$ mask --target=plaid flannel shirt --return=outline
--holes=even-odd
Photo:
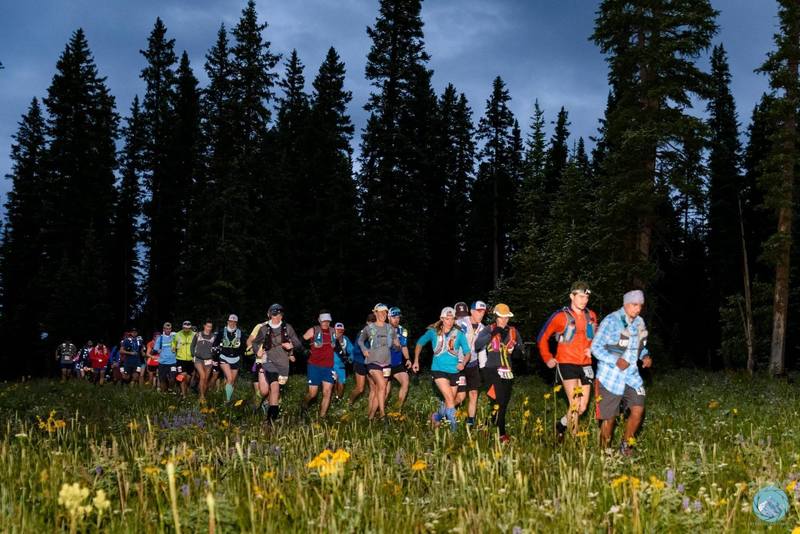
[[[640,332],[646,332],[644,321],[639,315],[630,323],[623,308],[605,317],[600,324],[591,346],[592,354],[598,359],[597,370],[597,378],[605,389],[616,395],[623,395],[626,385],[638,390],[643,387],[643,381],[638,371],[637,360],[649,355],[646,346],[639,350],[640,340]],[[622,334],[626,327],[630,335],[628,346],[624,347],[619,345]],[[625,370],[618,369],[616,363],[619,358],[625,359],[629,365]]]

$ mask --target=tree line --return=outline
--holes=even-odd
[[[202,66],[209,82],[201,88],[186,51],[179,53],[162,19],[157,19],[142,49],[142,91],[123,118],[95,63],[84,30],[76,29],[59,57],[46,96],[33,98],[13,140],[11,179],[0,251],[0,327],[29,357],[5,352],[7,373],[41,373],[51,345],[64,336],[115,338],[129,323],[152,329],[165,320],[221,318],[233,311],[253,323],[263,320],[270,302],[282,302],[291,321],[310,325],[320,308],[332,309],[348,326],[357,327],[377,300],[400,306],[412,328],[427,325],[444,304],[480,298],[510,303],[523,332],[530,338],[554,308],[564,303],[572,280],[586,279],[593,289],[591,305],[603,313],[615,309],[626,289],[645,288],[654,349],[661,361],[675,365],[764,368],[779,376],[799,344],[797,318],[788,311],[798,298],[794,213],[800,76],[800,8],[789,0],[780,0],[775,45],[757,71],[771,82],[743,128],[730,87],[731,77],[724,45],[715,41],[718,13],[707,0],[601,0],[592,39],[607,58],[609,85],[607,107],[590,144],[570,134],[569,109],[544,110],[531,94],[530,115],[521,122],[510,110],[511,95],[500,75],[491,82],[486,103],[472,103],[451,83],[437,91],[424,36],[421,0],[379,0],[379,13],[367,32],[372,42],[364,75],[371,85],[366,126],[357,135],[350,118],[345,64],[332,46],[310,82],[296,49],[282,55],[271,46],[268,27],[250,0],[233,29],[221,25]],[[709,55],[709,71],[699,64]]]

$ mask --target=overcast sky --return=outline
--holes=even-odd
[[[510,89],[512,109],[526,132],[533,100],[538,98],[549,122],[563,104],[568,110],[574,137],[594,135],[607,95],[606,63],[594,44],[589,41],[597,4],[594,0],[426,0],[423,5],[426,43],[437,93],[450,81],[468,96],[476,122],[483,111],[493,78],[500,74]],[[145,62],[139,51],[146,46],[146,39],[157,16],[164,20],[170,37],[176,39],[176,53],[186,50],[201,84],[205,84],[204,55],[213,43],[221,21],[230,29],[235,25],[247,0],[7,0],[0,12],[0,60],[6,68],[0,71],[0,177],[10,171],[11,138],[32,97],[45,95],[59,55],[75,28],[83,27],[100,71],[115,96],[119,113],[126,116],[133,96],[145,90],[139,74]],[[329,46],[336,47],[348,68],[347,88],[354,93],[350,113],[359,132],[366,120],[363,108],[370,88],[363,75],[370,43],[365,29],[375,21],[379,0],[261,0],[257,3],[260,19],[269,23],[265,36],[275,51],[285,55],[295,47],[305,65],[308,87]],[[774,0],[712,0],[718,10],[720,30],[714,41],[724,43],[729,55],[735,95],[741,121],[746,124],[754,104],[767,87],[766,77],[753,73],[771,47],[776,24],[776,6]],[[0,193],[4,196],[10,181],[1,180]]]

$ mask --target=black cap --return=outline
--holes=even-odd
[[[459,302],[454,305],[455,312],[455,316],[458,318],[465,317],[470,315],[469,306],[464,302]]]
[[[281,314],[283,314],[283,307],[279,304],[275,303],[270,306],[268,313],[269,316],[275,316]]]

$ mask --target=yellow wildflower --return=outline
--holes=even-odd
[[[71,485],[64,483],[59,493],[58,503],[66,508],[73,521],[82,518],[93,510],[90,505],[84,505],[83,502],[89,495],[89,489],[81,487],[77,482]]]
[[[553,387],[553,392],[556,393],[560,392],[562,388],[562,385],[558,384]]]
[[[234,404],[235,407],[238,407],[242,405],[244,401],[242,400],[244,399],[238,399]]]
[[[543,395],[544,399],[545,400],[549,400],[551,396],[551,393],[546,393]]]
[[[576,437],[581,438],[587,437],[589,433],[590,432],[583,430],[585,431],[581,431],[576,434]]]
[[[414,471],[421,471],[426,469],[427,468],[427,464],[424,460],[418,459],[412,464],[411,469]]]
[[[103,512],[109,508],[111,504],[107,498],[104,489],[99,489],[96,494],[92,501],[95,507],[99,512]]]
[[[622,476],[616,478],[611,482],[611,486],[612,488],[616,488],[620,486],[628,481],[628,476],[626,475],[620,475]]]
[[[136,420],[132,420],[127,426],[130,430],[134,431],[138,429],[139,427],[139,425],[137,421]]]
[[[583,396],[583,390],[582,386],[578,385],[573,390],[573,398]]]
[[[720,407],[720,402],[716,400],[711,400],[708,404],[708,408],[712,410],[714,410]]]
[[[529,397],[526,396],[523,402],[523,406],[528,406],[529,404]]]
[[[632,436],[627,439],[627,444],[632,447],[636,445],[637,441],[635,437]]]
[[[530,410],[525,410],[525,412],[523,414],[524,419],[528,419],[529,418],[531,414]]]
[[[262,474],[262,478],[265,479],[265,480],[274,478],[275,474],[275,472],[273,471],[267,471]]]
[[[786,491],[790,493],[794,491],[797,485],[797,480],[792,480],[786,487]]]
[[[654,489],[660,490],[664,489],[666,485],[665,482],[659,479],[655,476],[651,475],[649,478],[650,484]]]

